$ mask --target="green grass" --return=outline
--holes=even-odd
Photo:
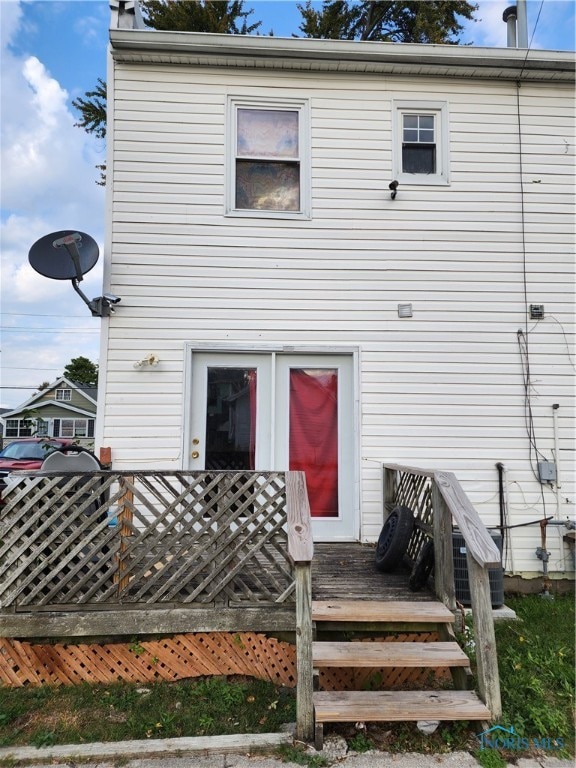
[[[283,723],[295,721],[295,692],[260,680],[229,679],[214,677],[174,683],[91,685],[51,688],[0,689],[0,746],[28,745],[37,746],[123,740],[223,734],[275,732]]]
[[[12,689],[0,688],[0,746],[32,745],[43,746],[103,741],[279,731],[281,724],[295,721],[295,691],[257,680],[214,677],[172,683],[95,685]],[[430,737],[420,733],[412,723],[368,724],[366,731],[359,734],[352,724],[326,728],[345,736],[351,749],[362,751],[371,747],[390,752],[413,751],[427,753],[467,750],[475,754],[485,768],[500,768],[506,761],[537,752],[537,740],[550,739],[549,755],[559,757],[574,755],[573,721],[575,677],[574,638],[575,616],[573,597],[568,596],[549,601],[537,596],[507,598],[507,604],[517,612],[520,621],[496,623],[496,629],[502,696],[503,714],[498,724],[506,728],[513,727],[517,735],[529,740],[530,748],[521,752],[479,749],[479,724],[462,722],[444,723]],[[304,765],[315,766],[308,754],[298,754]],[[557,749],[559,739],[563,741],[563,749]]]
[[[506,601],[516,612],[521,621],[496,624],[496,635],[499,658],[499,669],[502,692],[503,714],[501,721],[505,726],[512,726],[518,735],[531,739],[563,739],[570,754],[574,754],[574,719],[575,662],[574,641],[575,617],[573,597],[558,597],[553,600],[546,600],[537,595]]]

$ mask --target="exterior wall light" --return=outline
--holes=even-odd
[[[151,353],[141,360],[134,363],[133,366],[136,369],[141,368],[147,366],[156,367],[160,361],[158,355]]]

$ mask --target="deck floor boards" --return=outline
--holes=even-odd
[[[392,573],[379,573],[374,566],[375,545],[352,543],[315,543],[314,548],[314,557],[312,567],[312,588],[314,600],[402,600],[415,601],[436,599],[431,589],[423,589],[418,592],[413,592],[408,588],[409,567],[402,566]]]

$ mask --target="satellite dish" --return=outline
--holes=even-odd
[[[99,249],[94,239],[85,233],[72,230],[65,230],[49,234],[36,241],[29,251],[29,262],[34,270],[46,277],[59,280],[72,279],[82,280],[84,275],[93,268],[99,258]]]
[[[120,298],[112,294],[108,294],[90,301],[80,289],[78,283],[82,281],[85,274],[91,270],[98,261],[99,249],[94,239],[85,233],[73,230],[63,230],[46,235],[35,242],[29,252],[29,262],[33,269],[43,276],[53,279],[62,280],[70,279],[74,289],[88,306],[93,316],[104,317],[114,312],[112,305],[120,302]]]

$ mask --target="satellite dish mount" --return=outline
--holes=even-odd
[[[73,287],[95,317],[105,317],[114,312],[113,306],[121,301],[120,297],[107,293],[100,297],[89,300],[79,287],[79,283],[83,280],[84,274],[91,270],[98,260],[99,252],[97,244],[91,236],[78,231],[68,230],[53,233],[40,238],[32,247],[29,252],[29,261],[34,270],[46,277],[59,280],[70,279]]]

